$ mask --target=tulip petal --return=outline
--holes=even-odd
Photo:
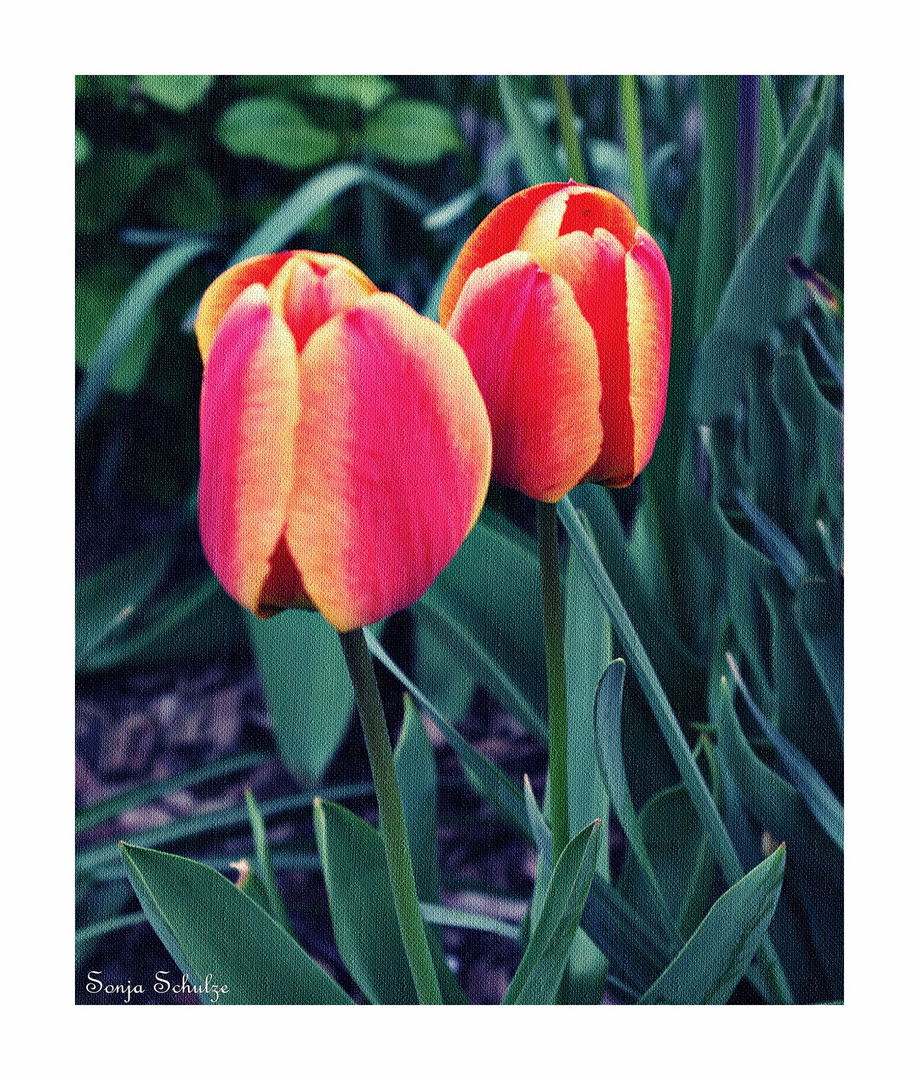
[[[301,419],[295,437],[296,478],[288,509],[286,537],[289,549],[313,601],[327,620],[341,632],[367,625],[409,605],[423,593],[456,552],[479,513],[487,491],[492,440],[486,411],[461,348],[436,324],[420,316],[396,297],[376,294],[326,323],[312,335],[301,357]]]
[[[636,475],[647,465],[663,422],[668,378],[671,335],[671,281],[664,257],[654,239],[640,228],[636,235],[636,243],[627,254],[625,261],[630,367],[629,397],[635,430],[634,469]]]
[[[272,306],[292,330],[298,352],[302,351],[313,332],[334,315],[346,310],[378,290],[374,284],[349,261],[337,256],[306,252],[292,255],[275,277],[269,289]]]
[[[249,258],[227,269],[206,290],[200,302],[195,324],[195,330],[203,362],[207,364],[211,348],[221,322],[234,302],[247,288],[256,283],[268,286],[282,267],[291,257],[289,251]]]
[[[539,258],[540,266],[564,278],[571,286],[579,308],[590,325],[597,345],[600,384],[602,393],[599,410],[603,432],[602,445],[585,478],[617,486],[630,483],[634,476],[634,427],[630,399],[630,361],[627,331],[626,285],[624,269],[625,249],[618,239],[604,229],[597,229],[593,237],[579,231],[566,234],[541,250]]]
[[[590,327],[580,311],[570,286],[559,276],[543,271],[527,253],[511,252],[470,274],[447,329],[465,351],[491,418],[494,447],[493,474],[496,480],[542,501],[555,502],[581,480],[598,455],[602,438],[599,409],[601,396],[596,343]]]
[[[210,361],[204,372],[200,417],[201,467],[199,518],[202,543],[208,561],[227,592],[248,609],[259,613],[261,592],[283,532],[287,503],[293,480],[293,437],[299,413],[297,359],[292,335],[286,325],[272,312],[264,285],[254,283],[238,296],[224,316],[210,349]]]
[[[450,320],[462,289],[473,271],[515,249],[530,219],[544,200],[561,190],[567,189],[570,185],[556,182],[538,185],[522,190],[503,202],[488,214],[467,240],[445,283],[440,304],[440,320],[443,326]]]

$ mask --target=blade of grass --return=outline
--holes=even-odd
[[[643,129],[636,75],[618,75],[620,100],[621,122],[627,149],[633,210],[640,225],[647,230],[651,228],[650,215],[650,206],[645,176],[644,161]]]

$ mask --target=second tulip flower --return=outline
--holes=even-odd
[[[556,502],[583,479],[614,486],[627,486],[647,464],[664,418],[671,329],[671,283],[662,251],[622,201],[606,191],[572,182],[545,184],[526,189],[499,205],[471,235],[446,281],[440,309],[441,322],[464,349],[487,406],[494,442],[493,478],[544,502]]]

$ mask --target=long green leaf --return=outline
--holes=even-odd
[[[418,710],[409,694],[403,694],[404,705],[404,718],[394,753],[395,768],[406,821],[411,859],[419,899],[434,903],[440,902],[440,888],[437,858],[437,777],[433,749]]]
[[[579,832],[564,849],[553,872],[541,913],[520,963],[501,1004],[551,1004],[555,1001],[564,971],[571,943],[577,929],[595,871],[597,858],[599,821]]]
[[[718,899],[696,931],[668,968],[640,999],[639,1004],[711,1005],[726,1004],[764,939],[776,908],[784,874],[785,849],[783,844],[776,852],[736,883]]]
[[[353,1004],[348,996],[298,944],[271,917],[214,869],[181,857],[123,843],[120,851],[130,880],[150,922],[179,967],[195,986],[226,988],[214,1002],[211,992],[201,993],[201,1001],[219,1004]]]
[[[245,792],[246,806],[252,831],[255,851],[259,872],[258,878],[262,885],[268,902],[268,911],[278,924],[293,936],[293,929],[277,881],[268,845],[265,824],[257,803],[248,787]]]
[[[190,263],[213,247],[212,241],[196,239],[174,245],[155,259],[139,276],[125,295],[102,336],[88,370],[80,386],[76,402],[76,427],[78,432],[96,408],[124,351],[130,343],[147,314],[153,307],[162,292]]]

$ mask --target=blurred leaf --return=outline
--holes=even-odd
[[[498,76],[498,86],[502,107],[509,131],[528,182],[532,185],[553,181],[563,182],[568,179],[565,167],[560,162],[555,147],[538,123],[516,80],[510,76]]]
[[[168,793],[197,785],[209,780],[228,777],[238,772],[255,768],[269,760],[269,756],[261,752],[250,752],[223,758],[169,777],[136,787],[78,811],[76,815],[75,825],[77,835],[103,822],[109,821],[137,807],[150,803]]]
[[[80,128],[76,128],[75,135],[75,161],[76,165],[80,165],[89,159],[92,152],[92,148],[89,139]]]
[[[176,112],[186,112],[205,97],[216,79],[213,75],[141,75],[139,79],[140,85],[148,98]]]
[[[520,963],[502,1001],[504,1005],[554,1004],[565,968],[570,945],[578,926],[596,868],[599,822],[595,822],[584,829],[570,841],[561,854],[552,875],[542,910]]]
[[[293,930],[277,882],[268,845],[264,821],[258,806],[248,787],[245,792],[246,806],[252,831],[254,847],[259,871],[259,877],[268,900],[268,912],[280,926],[293,936]]]
[[[113,624],[111,631],[83,656],[78,666],[79,672],[100,671],[128,664],[147,663],[189,662],[226,654],[239,646],[245,639],[242,611],[226,594],[209,570],[194,579],[176,584],[158,601],[137,607],[123,620]]]
[[[312,88],[317,95],[335,100],[355,103],[366,111],[373,110],[384,101],[398,92],[398,88],[389,80],[378,75],[313,75],[312,80]]]
[[[403,694],[404,717],[394,755],[397,779],[407,825],[410,853],[419,899],[436,903],[441,900],[437,857],[437,779],[433,749],[418,710],[409,694]]]
[[[447,908],[435,903],[420,902],[421,913],[426,922],[433,925],[467,929],[490,933],[516,941],[520,940],[520,926],[477,913]]]
[[[258,664],[279,751],[291,773],[306,784],[321,777],[345,736],[353,711],[353,691],[337,634],[323,618],[315,613],[289,611],[264,620],[247,614],[245,620]]]
[[[250,97],[234,103],[220,117],[216,130],[217,138],[231,152],[242,157],[254,157],[295,170],[313,167],[332,158],[337,151],[338,141],[335,135],[314,125],[297,105],[285,99],[268,97]]]
[[[774,914],[782,884],[785,865],[784,844],[770,857],[753,869],[718,899],[696,931],[669,967],[641,998],[639,1004],[709,1005],[726,1004],[764,938]]]
[[[379,832],[344,807],[317,799],[314,808],[314,824],[336,940],[343,962],[370,1002],[377,1004],[417,1004],[417,997],[399,929],[382,838]],[[428,941],[445,1004],[464,1004],[466,999],[446,965],[437,936],[428,929]]]
[[[800,296],[803,286],[787,271],[786,262],[797,252],[805,234],[818,186],[832,112],[834,79],[824,77],[787,138],[776,171],[765,214],[741,254],[722,293],[712,330],[699,347],[693,377],[694,412],[698,421],[709,424],[715,416],[730,414],[755,357],[755,349],[765,340],[791,304],[789,297]],[[700,242],[704,250],[706,236],[704,230]],[[706,328],[703,316],[698,328]]]
[[[837,724],[841,739],[843,734],[844,692],[844,634],[841,592],[825,579],[807,579],[802,581],[796,593],[794,603],[795,619],[815,671],[823,688]]]
[[[217,228],[221,222],[222,202],[218,187],[211,175],[203,169],[193,165],[186,165],[160,178],[151,197],[150,205],[159,211],[160,220],[166,225],[195,230]]]
[[[758,507],[753,503],[741,489],[737,488],[734,493],[738,503],[749,519],[755,532],[769,556],[776,564],[790,588],[795,589],[807,573],[807,562],[794,544],[772,520]]]
[[[93,155],[92,167],[78,170],[76,178],[76,228],[78,233],[98,233],[112,225],[119,219],[157,165],[156,156],[118,146],[110,147],[98,144]]]
[[[174,245],[155,259],[137,278],[122,299],[99,341],[78,392],[76,406],[77,431],[94,411],[106,389],[110,387],[113,376],[126,351],[165,288],[193,261],[212,247],[211,241],[194,240]]]
[[[101,569],[76,584],[76,662],[78,671],[82,669],[94,651],[147,600],[162,578],[176,553],[179,539],[173,534],[169,534],[107,564]]]
[[[449,152],[462,149],[463,144],[452,116],[447,110],[433,102],[418,100],[398,100],[385,105],[380,112],[371,117],[364,128],[363,137],[366,144],[390,161],[407,166],[430,164],[438,161]]]
[[[219,996],[217,1004],[352,1004],[347,995],[297,943],[251,900],[215,870],[186,858],[122,843],[120,852],[131,882],[152,925],[177,964],[194,985],[204,985],[208,975],[212,986],[228,986],[228,992]]]
[[[90,369],[117,306],[117,299],[126,295],[130,281],[124,281],[118,270],[109,265],[101,265],[77,275],[75,289],[75,364],[84,371]],[[111,372],[108,388],[113,392],[126,395],[133,394],[142,384],[162,330],[162,320],[152,305],[145,313],[141,322],[131,330],[131,338],[121,342],[120,355]]]

